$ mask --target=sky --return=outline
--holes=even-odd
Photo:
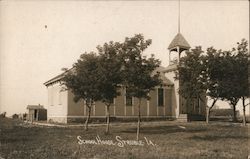
[[[7,111],[7,116],[16,113],[25,113],[27,105],[43,104],[46,108],[48,103],[47,88],[42,84],[62,72],[61,68],[70,68],[83,52],[96,51],[96,46],[111,41],[118,41],[122,42],[126,37],[130,37],[135,34],[142,33],[146,39],[152,39],[152,45],[145,51],[145,55],[155,54],[156,58],[161,59],[163,67],[168,65],[168,46],[178,31],[178,1],[173,0],[159,1],[70,1],[63,0],[59,1],[53,1],[49,0],[45,1],[6,1],[0,1],[0,112]],[[233,47],[235,47],[237,42],[244,38],[249,41],[249,3],[247,0],[235,1],[231,0],[227,1],[223,0],[218,1],[212,0],[181,0],[180,26],[182,34],[192,47],[201,46],[204,50],[208,47],[213,46],[218,49],[229,50]],[[222,102],[218,103],[222,105],[226,104]]]

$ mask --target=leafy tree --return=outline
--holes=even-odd
[[[67,71],[66,71],[65,75],[63,79],[63,83],[74,95],[74,101],[76,102],[81,101],[85,103],[88,109],[88,114],[87,118],[85,122],[85,129],[87,132],[88,128],[88,123],[90,118],[91,110],[92,107],[94,102],[100,100],[101,98],[99,91],[99,85],[100,77],[98,77],[99,58],[95,53],[91,52],[92,53],[86,53],[81,55],[79,60],[74,64],[72,69]]]
[[[113,102],[113,99],[120,95],[119,88],[120,87],[122,82],[121,71],[122,63],[121,59],[121,55],[122,47],[121,49],[122,44],[118,43],[110,42],[111,43],[106,43],[102,46],[98,46],[97,48],[100,55],[99,60],[98,69],[99,77],[100,77],[98,85],[99,85],[98,89],[101,97],[101,101],[105,103],[107,112],[106,116],[107,120],[106,133],[109,133],[110,113],[110,107]]]
[[[223,53],[221,50],[217,50],[212,47],[211,47],[207,49],[206,55],[203,59],[204,66],[206,69],[204,77],[206,88],[206,93],[213,101],[210,106],[207,103],[206,108],[206,122],[209,123],[210,114],[211,110],[214,106],[216,102],[220,99],[220,95],[223,87],[222,86],[223,81],[221,77],[223,74],[224,70],[224,66],[222,61],[223,57]]]
[[[224,68],[221,60],[222,50],[217,50],[212,47],[208,48],[205,55],[200,47],[196,47],[196,48],[186,52],[186,56],[182,57],[176,73],[179,80],[180,85],[179,92],[181,96],[187,99],[186,106],[189,111],[189,107],[193,102],[193,100],[199,98],[201,102],[206,103],[206,121],[208,124],[211,109],[212,109],[217,101],[220,97],[221,89],[221,83],[222,81],[221,76]],[[213,100],[211,104],[212,105],[208,105],[204,99],[204,96],[209,96]]]
[[[235,59],[235,60],[239,61],[237,63],[237,69],[238,71],[236,72],[238,77],[239,83],[238,82],[239,91],[241,95],[243,110],[243,124],[246,125],[246,116],[245,112],[246,106],[249,104],[245,104],[245,101],[248,96],[249,98],[249,93],[248,86],[249,88],[248,81],[248,76],[247,71],[248,73],[249,62],[248,58],[250,57],[249,54],[247,47],[248,47],[248,42],[244,39],[242,39],[240,43],[238,41],[237,46],[238,44],[237,48],[233,48],[233,52],[236,54]]]
[[[204,55],[202,55],[203,51],[202,51],[201,47],[196,47],[196,48],[186,52],[186,56],[182,57],[180,60],[177,71],[175,72],[177,76],[176,77],[179,81],[179,93],[182,97],[186,99],[186,102],[185,102],[187,110],[187,113],[191,113],[191,110],[190,105],[194,104],[194,99],[199,99],[204,102],[205,102],[203,98],[207,88],[206,87],[206,69],[203,61]]]
[[[241,79],[241,77],[238,77],[242,74],[240,73],[241,69],[241,64],[237,58],[238,55],[233,53],[233,51],[225,51],[223,54],[222,62],[223,66],[223,71],[220,72],[221,80],[222,81],[221,86],[221,92],[220,96],[222,100],[227,100],[233,109],[233,121],[237,121],[236,112],[236,106],[239,100],[242,96],[242,89],[240,85]]]
[[[146,57],[142,55],[143,51],[151,44],[151,40],[144,40],[144,39],[143,35],[139,34],[131,38],[126,38],[124,43],[123,46],[123,60],[124,58],[123,67],[123,80],[124,78],[123,85],[125,86],[127,95],[130,96],[137,98],[139,102],[138,103],[138,113],[137,136],[137,140],[139,140],[140,126],[141,115],[140,112],[141,101],[143,98],[146,99],[150,99],[149,92],[155,88],[155,86],[159,85],[161,84],[161,80],[159,78],[159,73],[152,75],[153,71],[160,65],[160,61],[156,59],[155,59],[153,55],[152,54],[150,58],[146,58]]]
[[[227,100],[233,109],[233,121],[237,121],[236,114],[236,106],[240,98],[244,99],[243,100],[243,109],[245,109],[245,99],[248,95],[248,90],[246,89],[248,85],[247,70],[248,69],[247,42],[243,39],[242,42],[237,44],[238,45],[237,49],[233,48],[232,50],[219,52],[216,61],[217,68],[215,68],[209,73],[212,73],[208,76],[212,79],[216,79],[216,87],[218,87],[219,97],[223,100]],[[210,61],[210,66],[216,64],[214,63]]]
[[[207,55],[205,59],[206,66],[207,70],[207,78],[208,94],[213,100],[213,105],[209,108],[207,113],[208,117],[207,118],[207,123],[209,118],[209,113],[212,108],[214,103],[219,99],[225,100],[229,101],[230,105],[232,106],[234,115],[232,120],[237,121],[236,114],[236,105],[241,97],[242,98],[243,104],[243,121],[245,124],[245,99],[248,95],[248,90],[246,89],[248,86],[247,70],[248,65],[247,46],[247,41],[243,39],[236,49],[234,47],[231,51],[226,51],[216,50],[212,48],[207,48]]]
[[[208,124],[211,109],[219,99],[228,100],[234,111],[234,121],[236,121],[236,105],[240,98],[245,99],[247,96],[248,91],[247,90],[247,71],[248,63],[246,54],[247,50],[247,42],[243,40],[241,43],[242,44],[238,43],[238,48],[228,51],[217,50],[212,47],[208,48],[206,54],[202,56],[202,51],[200,47],[197,47],[187,52],[187,56],[180,58],[180,64],[178,67],[177,78],[180,82],[180,87],[179,92],[184,98],[189,99],[187,103],[187,107],[192,103],[192,99],[196,98],[200,98],[201,101],[205,102],[201,96],[205,91],[207,96],[209,96],[213,101],[211,105],[206,104],[206,121]],[[245,110],[245,104],[243,103],[243,107]]]

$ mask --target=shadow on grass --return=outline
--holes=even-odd
[[[201,128],[181,128],[177,126],[154,126],[152,127],[142,127],[140,128],[140,132],[146,134],[164,134],[183,132],[191,133],[207,131],[207,129],[205,128],[199,127]],[[138,128],[132,128],[127,130],[121,131],[124,133],[135,133],[137,129]]]
[[[227,135],[222,136],[216,135],[207,135],[203,136],[194,136],[189,138],[192,140],[198,140],[202,141],[200,140],[207,141],[213,141],[220,140],[233,139],[237,139],[235,140],[242,139],[246,139],[247,141],[248,137],[246,136],[234,136],[230,135],[226,136]]]

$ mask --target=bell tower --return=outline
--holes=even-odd
[[[180,0],[179,0],[178,7],[178,32],[177,34],[171,42],[169,46],[168,45],[169,55],[169,65],[176,64],[178,64],[180,59],[181,55],[182,52],[190,49],[190,46],[186,40],[180,32]]]
[[[174,64],[178,64],[180,59],[181,55],[182,52],[190,49],[190,46],[181,33],[178,33],[174,38],[170,44],[168,48],[169,52],[169,65]]]
[[[172,95],[172,105],[171,110],[174,117],[178,119],[177,120],[187,121],[187,109],[185,106],[185,99],[178,93],[180,86],[181,88],[179,80],[176,80],[175,76],[176,76],[175,72],[178,68],[181,56],[183,53],[191,48],[189,44],[183,36],[180,31],[180,0],[178,6],[179,4],[178,22],[178,32],[171,42],[168,47],[169,53],[169,64],[167,67],[165,71],[165,76],[173,82]]]

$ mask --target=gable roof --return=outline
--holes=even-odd
[[[163,83],[168,86],[172,86],[175,84],[169,80],[165,75],[164,72],[166,69],[165,67],[160,66],[156,68],[153,72],[154,75],[156,72],[160,72],[160,77],[159,77],[163,82]]]
[[[70,68],[72,69],[67,69],[69,70],[65,71],[62,73],[49,80],[44,83],[45,86],[47,86],[56,82],[60,81],[68,71],[74,71],[73,70],[73,68]]]
[[[157,67],[153,72],[153,74],[157,72],[160,72],[160,79],[165,83],[163,84],[170,85],[175,85],[166,77],[165,77],[164,73],[163,73],[166,68],[161,66]],[[74,71],[74,69],[72,68],[66,71],[51,79],[44,83],[45,86],[47,86],[57,82],[61,80],[68,71]]]
[[[178,68],[177,64],[171,64],[173,65],[169,65],[162,71],[165,73],[174,71],[178,69]]]
[[[47,86],[51,84],[61,80],[63,77],[65,73],[64,71],[63,73],[62,73],[51,79],[45,82],[44,85]]]
[[[186,48],[187,49],[191,48],[187,41],[186,40],[181,33],[178,33],[174,38],[168,47],[168,49],[172,49],[178,46],[182,48]]]

